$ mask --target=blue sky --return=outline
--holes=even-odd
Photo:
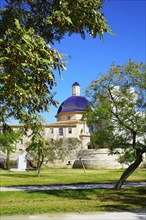
[[[84,96],[84,90],[89,86],[90,82],[96,78],[99,73],[106,73],[112,63],[114,62],[118,65],[122,64],[126,64],[130,58],[135,62],[146,62],[146,0],[107,0],[104,4],[103,12],[107,20],[109,25],[114,33],[114,36],[106,33],[103,41],[98,38],[94,39],[88,35],[84,41],[80,36],[75,34],[70,37],[66,37],[62,40],[60,44],[55,44],[54,47],[62,53],[70,55],[72,57],[69,61],[67,65],[67,70],[62,72],[63,79],[60,79],[59,75],[55,72],[57,85],[53,90],[53,92],[56,92],[55,99],[59,101],[60,104],[67,98],[72,95],[72,84],[77,81],[81,87],[81,95]],[[45,117],[47,123],[56,121],[55,116],[58,109],[52,106],[49,113],[44,113],[42,117]],[[0,7],[3,0],[0,0]]]
[[[104,7],[103,11],[107,20],[109,25],[114,33],[115,35],[105,34],[103,41],[98,38],[94,39],[89,36],[87,36],[85,41],[78,35],[72,35],[71,37],[67,37],[61,41],[60,45],[56,44],[56,48],[61,52],[72,56],[68,63],[66,71],[62,72],[63,80],[56,76],[57,83],[57,87],[53,90],[57,92],[55,97],[60,103],[70,96],[72,92],[71,88],[72,84],[76,81],[80,84],[81,88],[81,95],[85,96],[84,95],[84,90],[89,86],[90,82],[96,78],[99,73],[106,73],[112,63],[114,62],[118,65],[127,63],[130,58],[136,62],[145,62],[146,60],[146,0],[111,0],[104,3]],[[54,117],[58,109],[51,107],[50,113],[43,114],[48,122],[52,122],[56,120]]]

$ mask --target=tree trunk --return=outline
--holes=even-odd
[[[38,161],[38,167],[37,165],[38,174],[38,178],[40,175],[40,173],[44,159],[44,156],[42,154],[42,160],[40,161]]]
[[[136,159],[124,172],[121,176],[120,178],[116,184],[114,188],[115,189],[117,190],[121,188],[123,184],[130,175],[135,171],[142,161],[142,155],[144,152],[140,150],[136,150]]]
[[[40,176],[40,169],[42,168],[38,167],[37,172],[38,170],[37,175],[39,178]]]
[[[41,167],[41,163],[42,162],[38,161],[37,166],[37,175],[39,178],[40,175]]]
[[[7,148],[6,159],[5,168],[8,170],[10,170],[10,154],[9,147]]]

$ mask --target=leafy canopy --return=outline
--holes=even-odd
[[[28,29],[33,26],[35,33],[41,36],[48,42],[60,41],[64,36],[67,32],[70,35],[74,33],[80,33],[84,38],[86,32],[90,34],[94,37],[98,36],[103,37],[104,32],[110,31],[105,18],[101,10],[103,6],[103,0],[52,0],[6,0],[7,4],[2,13],[2,19],[0,25],[0,36],[3,35],[6,30],[10,28],[14,25],[14,19],[18,19],[22,25],[23,24]]]
[[[117,66],[113,64],[106,74],[103,74],[91,83],[87,92],[87,95],[90,97],[91,101],[86,113],[85,116],[87,118],[88,124],[93,126],[94,130],[92,137],[92,141],[95,146],[99,148],[102,147],[108,147],[112,149],[119,147],[126,149],[129,147],[136,149],[138,148],[144,151],[146,150],[146,138],[145,134],[146,116],[146,105],[145,101],[146,87],[146,66],[142,63],[135,63],[131,60],[125,65]]]
[[[63,138],[56,140],[52,140],[50,139],[46,140],[43,136],[41,132],[39,133],[35,132],[30,141],[30,142],[27,143],[28,147],[27,148],[27,159],[33,160],[36,164],[36,167],[38,171],[38,176],[40,175],[40,171],[43,164],[46,164],[46,166],[48,162],[53,164],[56,160],[59,163],[61,161],[63,162],[69,155],[71,158],[71,155],[76,149],[80,142],[77,138],[66,138],[68,139]]]
[[[65,68],[64,63],[62,60],[62,56],[55,50],[51,50],[50,48],[41,37],[34,34],[34,30],[32,29],[27,30],[19,24],[19,20],[15,20],[15,28],[7,30],[3,39],[0,40],[0,48],[1,54],[0,63],[1,89],[2,115],[7,116],[7,117],[12,116],[17,119],[21,119],[21,121],[27,123],[30,119],[33,114],[36,118],[36,114],[42,111],[48,111],[50,103],[55,105],[58,103],[53,100],[53,95],[51,91],[52,86],[54,86],[55,82],[54,76],[52,70]]]
[[[86,32],[95,38],[98,34],[102,38],[105,32],[110,31],[104,16],[101,12],[103,4],[103,0],[61,0],[63,1],[55,0],[6,0],[6,5],[0,11],[0,78],[1,110],[0,114],[2,119],[2,123],[4,123],[12,116],[16,119],[25,124],[25,131],[29,128],[33,129],[34,125],[39,126],[42,122],[40,119],[40,112],[49,111],[50,104],[56,105],[58,101],[54,100],[54,95],[51,89],[56,85],[54,73],[54,69],[60,71],[66,69],[65,64],[66,62],[61,54],[55,49],[51,49],[51,44],[61,40],[67,33],[70,35],[74,33],[77,33],[84,37]]]
[[[6,153],[7,151],[14,152],[15,150],[16,144],[20,139],[22,135],[20,131],[19,130],[15,131],[9,126],[8,127],[6,123],[3,127],[3,132],[0,132],[0,147],[1,147],[3,152]]]

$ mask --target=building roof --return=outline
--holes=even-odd
[[[68,98],[60,105],[60,106],[58,110],[57,114],[61,113],[74,112],[78,111],[83,112],[85,112],[85,107],[87,106],[88,102],[89,101],[85,98],[81,96],[72,96]]]

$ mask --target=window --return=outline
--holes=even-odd
[[[54,133],[54,129],[52,128],[50,128],[50,134],[53,134]]]
[[[45,131],[41,131],[41,136],[44,136],[45,135]]]
[[[71,134],[72,134],[72,128],[68,128],[68,133]]]
[[[59,135],[62,136],[63,134],[63,128],[59,128]]]
[[[23,144],[23,139],[20,139],[20,144]]]
[[[88,127],[90,135],[91,134],[93,133],[93,126],[89,126],[91,127]]]

